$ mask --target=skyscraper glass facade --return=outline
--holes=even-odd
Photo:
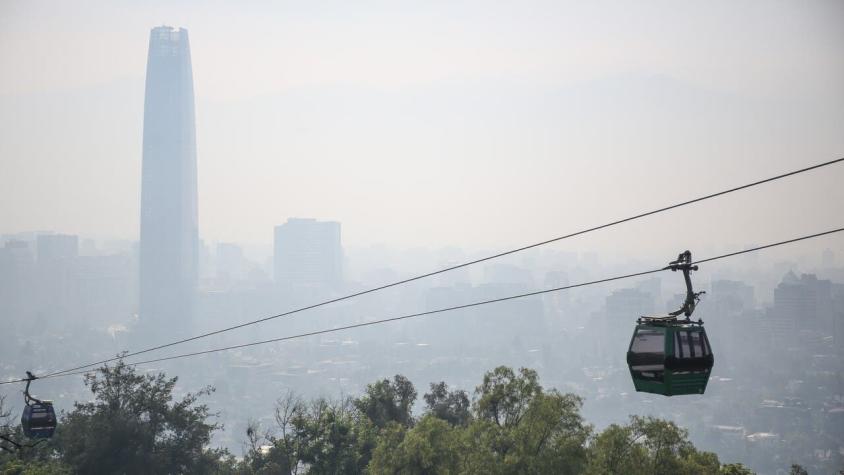
[[[197,174],[193,82],[188,30],[162,26],[151,29],[147,68],[144,113],[140,247],[139,266],[140,276],[140,324],[144,333],[157,333],[180,334],[188,332],[195,311],[198,271]]]

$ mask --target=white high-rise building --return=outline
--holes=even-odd
[[[338,289],[342,283],[342,263],[341,228],[340,223],[329,221],[325,222],[312,219],[291,218],[284,224],[275,227],[274,246],[274,277],[277,284],[293,287],[310,287],[330,289]]]

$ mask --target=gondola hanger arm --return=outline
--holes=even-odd
[[[690,251],[686,250],[678,255],[678,257],[675,261],[671,261],[663,270],[679,271],[683,272],[687,292],[685,301],[680,309],[668,314],[672,317],[676,317],[683,314],[688,322],[695,309],[697,303],[700,299],[700,295],[705,294],[705,291],[695,292],[691,281],[690,272],[698,270],[698,266],[692,264],[692,256]]]
[[[28,406],[31,401],[40,404],[42,403],[42,401],[30,395],[29,390],[30,385],[33,380],[39,379],[29,371],[26,371],[27,376],[26,381],[26,386],[24,392],[25,402]]]

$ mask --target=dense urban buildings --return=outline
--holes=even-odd
[[[142,331],[148,334],[165,329],[169,335],[187,332],[194,315],[198,274],[197,174],[196,155],[193,82],[188,30],[162,26],[152,29],[149,44],[144,111],[140,249],[140,303],[139,314]]]
[[[478,373],[500,364],[538,369],[548,386],[585,397],[583,416],[598,428],[625,421],[631,412],[668,418],[687,428],[697,447],[718,452],[720,459],[742,461],[762,473],[771,473],[796,461],[818,474],[838,467],[844,410],[841,343],[844,339],[844,267],[824,267],[816,256],[814,261],[793,262],[773,281],[764,280],[776,267],[770,264],[739,277],[730,267],[705,266],[695,280],[696,290],[707,290],[694,315],[705,320],[717,360],[705,395],[693,399],[657,398],[633,392],[624,356],[637,316],[680,307],[682,280],[676,275],[581,289],[506,302],[387,325],[213,355],[188,371],[176,366],[161,367],[187,388],[216,386],[210,407],[225,409],[220,420],[230,429],[217,435],[213,444],[239,450],[248,421],[270,415],[274,397],[254,398],[244,406],[241,387],[249,387],[253,394],[279,395],[293,387],[301,395],[359,393],[362,383],[399,372],[421,384],[439,377],[455,387],[473,391]],[[0,347],[0,375],[9,380],[32,368],[52,369],[63,359],[105,358],[136,343],[132,313],[137,304],[136,243],[89,242],[88,238],[45,232],[0,235],[0,311],[5,318]],[[362,321],[370,317],[388,317],[511,295],[533,289],[581,282],[629,269],[629,263],[621,261],[593,262],[587,254],[565,257],[548,251],[545,261],[530,267],[518,258],[482,266],[452,282],[424,281],[307,315],[252,327],[252,331],[231,338],[233,344]],[[291,233],[290,229],[322,224],[313,220],[292,220],[278,229],[279,252],[258,252],[234,243],[217,243],[209,263],[221,285],[202,290],[204,307],[193,333],[214,330],[320,300],[310,292],[271,285],[269,274],[279,257],[298,248],[303,262],[340,254],[339,239],[331,245],[319,245],[318,231]],[[342,290],[367,289],[400,278],[452,254],[435,251],[387,251],[373,255],[372,248],[345,249]],[[84,385],[70,378],[54,380],[57,407],[65,409],[84,396]],[[326,277],[309,277],[313,283],[331,280]]]

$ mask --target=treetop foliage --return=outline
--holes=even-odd
[[[32,450],[0,454],[0,474],[193,473],[246,474],[529,474],[702,474],[741,475],[753,473],[741,464],[721,465],[716,454],[697,450],[688,439],[688,432],[672,422],[650,417],[632,416],[627,424],[614,424],[599,432],[581,418],[581,397],[543,388],[534,369],[499,367],[486,373],[470,398],[466,390],[452,389],[444,382],[432,383],[423,398],[425,411],[417,417],[411,412],[418,393],[409,379],[400,375],[371,383],[359,398],[305,400],[291,391],[276,400],[274,427],[260,427],[252,422],[246,433],[247,449],[242,459],[235,459],[226,450],[209,449],[212,432],[223,429],[214,422],[208,407],[199,400],[214,390],[209,387],[178,399],[172,395],[178,379],[140,373],[121,361],[86,377],[85,383],[94,397],[90,402],[76,403],[72,411],[62,414],[56,438]],[[3,435],[20,439],[22,435],[14,429],[0,399]],[[798,466],[791,473],[803,473]]]

